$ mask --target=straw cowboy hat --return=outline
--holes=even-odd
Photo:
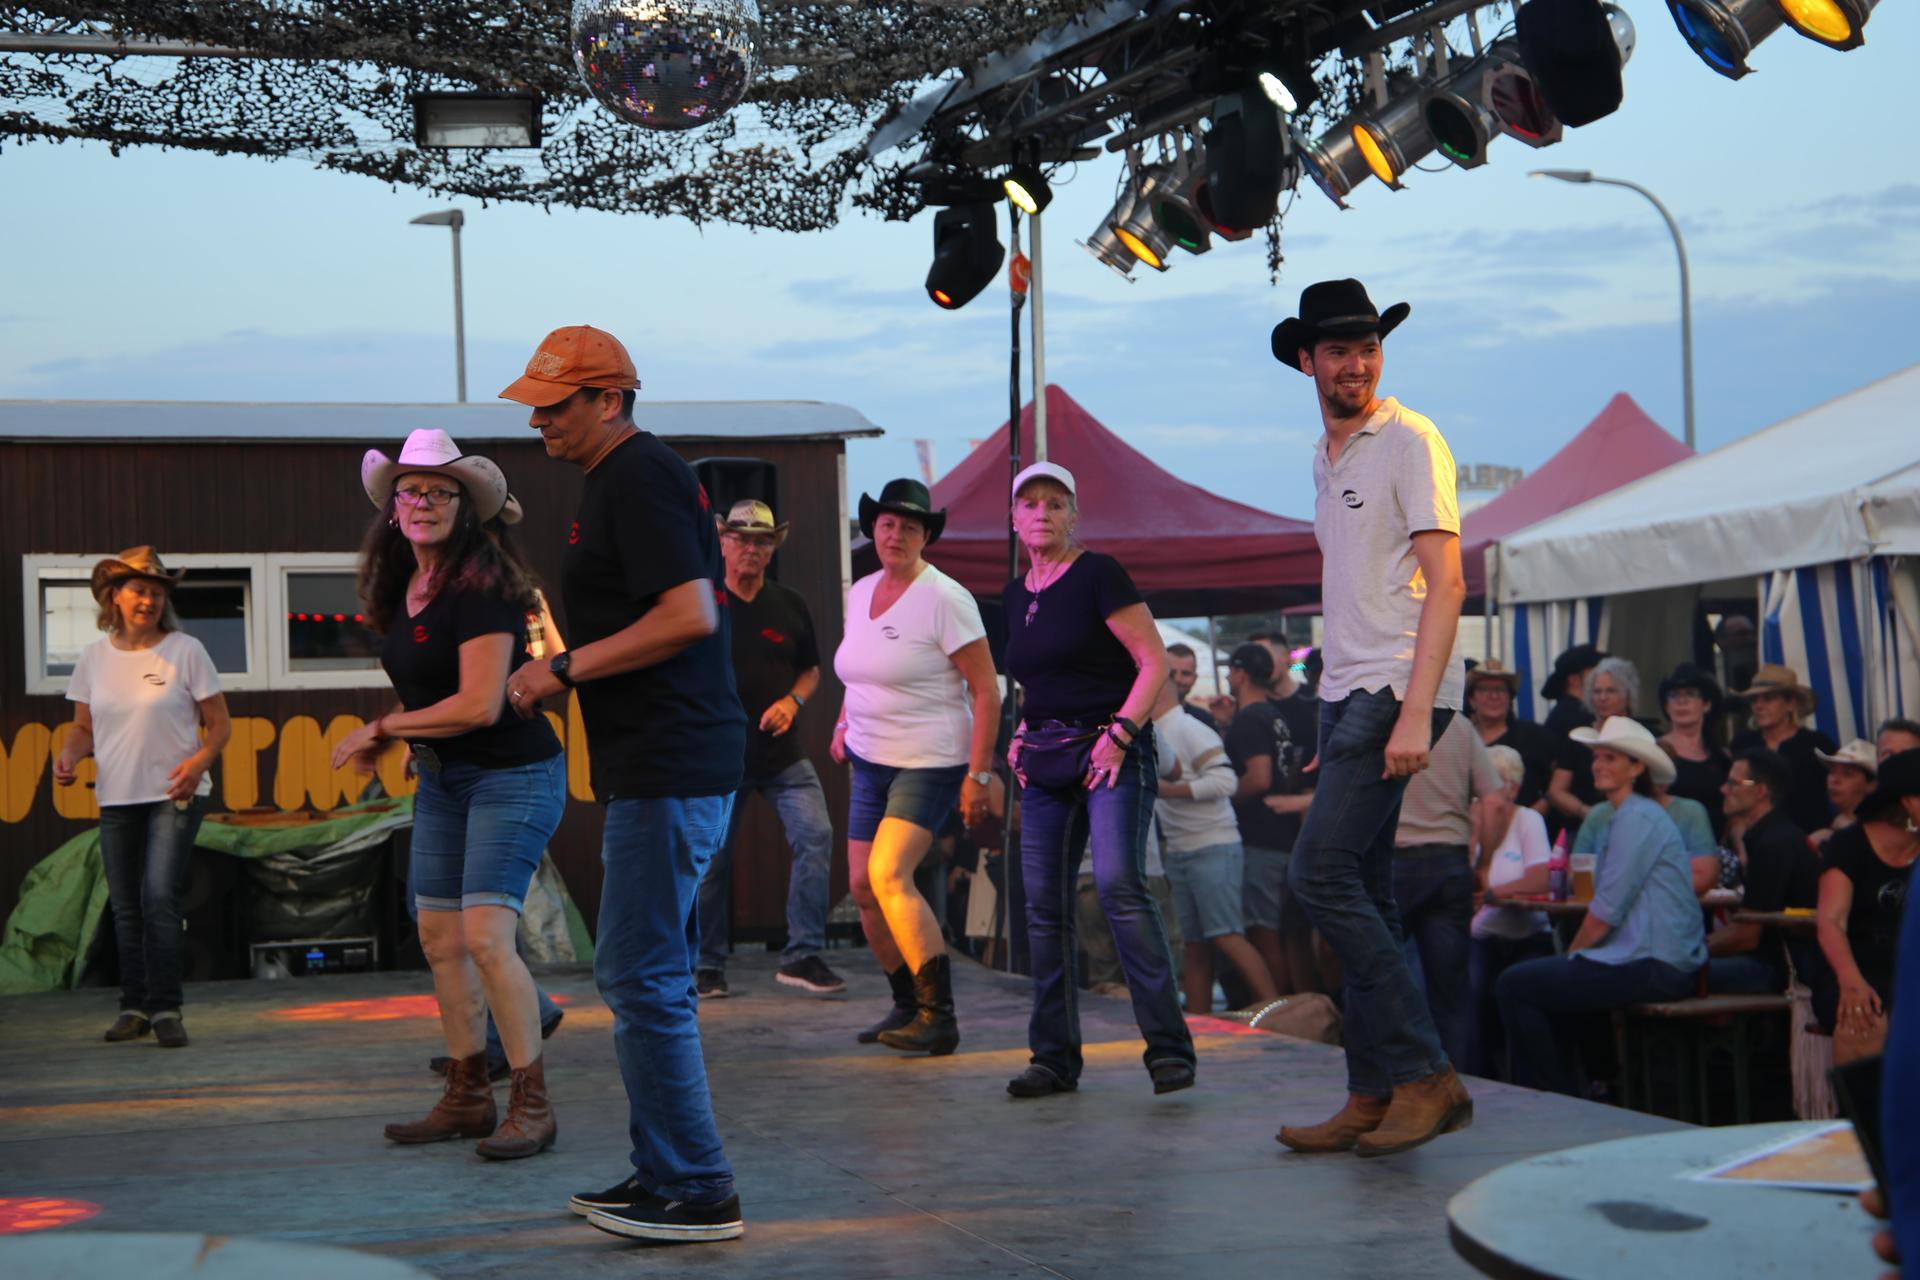
[[[1275,359],[1299,371],[1299,350],[1313,348],[1320,338],[1374,334],[1382,341],[1410,314],[1410,303],[1399,302],[1378,312],[1360,281],[1350,278],[1311,284],[1301,293],[1298,316],[1281,321],[1271,332],[1271,346]]]
[[[1831,754],[1816,749],[1814,754],[1825,766],[1847,765],[1862,769],[1870,779],[1878,775],[1878,759],[1875,745],[1863,739],[1855,738]]]
[[[483,523],[497,515],[510,524],[521,521],[521,507],[509,492],[507,482],[500,468],[489,459],[475,455],[464,455],[446,432],[438,429],[420,429],[410,433],[396,460],[375,449],[367,450],[361,462],[361,482],[374,506],[383,508],[393,493],[396,477],[406,473],[427,472],[444,475],[461,483],[474,507],[476,517]]]
[[[1753,677],[1751,687],[1736,692],[1735,696],[1745,699],[1751,699],[1762,694],[1777,693],[1790,695],[1795,699],[1799,715],[1804,716],[1812,713],[1816,704],[1816,695],[1810,688],[1800,683],[1798,673],[1786,665],[1769,663],[1761,665]]]
[[[152,545],[143,545],[123,551],[115,556],[105,558],[96,563],[91,572],[91,591],[97,601],[109,589],[131,578],[144,578],[158,582],[170,589],[178,584],[185,575],[185,570],[167,570]]]
[[[911,517],[922,522],[926,530],[926,542],[929,546],[938,539],[946,524],[947,513],[945,509],[931,511],[931,497],[928,488],[918,480],[903,478],[890,481],[883,487],[878,501],[863,493],[859,500],[859,523],[862,534],[871,539],[876,518],[883,513],[892,513]]]
[[[1517,672],[1506,670],[1498,659],[1490,659],[1467,672],[1465,678],[1465,692],[1471,694],[1477,684],[1489,680],[1496,680],[1506,685],[1511,694],[1517,695],[1520,684],[1520,678]]]
[[[715,517],[720,532],[750,533],[771,535],[776,549],[784,543],[790,530],[790,522],[775,523],[771,509],[766,503],[748,498],[734,503],[725,518]]]
[[[1647,766],[1653,784],[1661,786],[1671,785],[1676,780],[1677,770],[1672,760],[1658,744],[1647,728],[1629,716],[1613,716],[1606,719],[1597,731],[1591,727],[1577,727],[1568,736],[1574,741],[1593,747],[1603,747],[1638,760]]]

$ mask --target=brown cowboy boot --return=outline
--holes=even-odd
[[[1472,1101],[1456,1073],[1450,1068],[1406,1085],[1395,1086],[1386,1116],[1374,1130],[1358,1138],[1354,1148],[1358,1156],[1375,1156],[1399,1153],[1421,1145],[1440,1135],[1468,1127],[1473,1117]]]
[[[484,1138],[495,1130],[497,1113],[489,1081],[485,1053],[481,1052],[464,1059],[456,1059],[450,1064],[442,1097],[424,1119],[412,1122],[386,1125],[384,1131],[387,1140],[401,1144],[421,1144],[457,1138]]]
[[[543,1059],[536,1059],[529,1067],[512,1069],[508,1115],[495,1132],[475,1146],[477,1154],[487,1159],[500,1160],[526,1158],[552,1147],[557,1135],[557,1127],[546,1086]]]
[[[1314,1126],[1283,1126],[1275,1140],[1296,1151],[1310,1154],[1348,1151],[1353,1148],[1361,1136],[1373,1131],[1388,1114],[1389,1100],[1351,1093],[1341,1111],[1329,1119]]]

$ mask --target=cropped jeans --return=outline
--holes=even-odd
[[[1395,899],[1394,841],[1406,779],[1383,777],[1387,744],[1402,705],[1389,687],[1375,692],[1355,691],[1339,702],[1323,702],[1320,709],[1318,781],[1289,865],[1289,884],[1309,918],[1338,956],[1345,979],[1345,1041],[1350,1093],[1384,1100],[1394,1088],[1445,1070],[1449,1063],[1426,999],[1414,981],[1402,949],[1404,935]],[[1436,708],[1431,733],[1437,739],[1453,712]]]
[[[119,1008],[148,1015],[180,1009],[183,999],[183,946],[180,898],[186,881],[192,847],[208,802],[205,797],[195,797],[184,811],[169,801],[101,807],[99,841],[114,925],[122,990]]]
[[[1022,791],[1021,853],[1034,1000],[1029,1029],[1031,1061],[1064,1081],[1077,1081],[1083,1064],[1073,963],[1076,950],[1074,904],[1080,861],[1090,849],[1096,893],[1112,930],[1138,1024],[1146,1042],[1144,1059],[1149,1067],[1166,1060],[1194,1065],[1196,1052],[1179,1004],[1176,973],[1159,907],[1148,887],[1145,866],[1145,843],[1156,792],[1152,729],[1146,726],[1130,747],[1114,787],[1054,789],[1030,785]]]

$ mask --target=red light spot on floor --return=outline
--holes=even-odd
[[[54,1228],[94,1217],[101,1212],[101,1205],[82,1200],[35,1197],[0,1198],[0,1235],[15,1234]]]
[[[433,995],[409,995],[367,999],[323,1002],[268,1011],[269,1016],[289,1021],[310,1022],[340,1021],[371,1022],[414,1018],[439,1019],[439,1008]],[[559,1005],[570,1004],[570,996],[556,995],[551,998]]]

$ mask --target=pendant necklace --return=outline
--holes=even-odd
[[[1064,571],[1064,566],[1055,569],[1045,582],[1033,589],[1032,598],[1026,611],[1024,625],[1029,628],[1037,615],[1040,605],[1040,595],[1063,575]]]

